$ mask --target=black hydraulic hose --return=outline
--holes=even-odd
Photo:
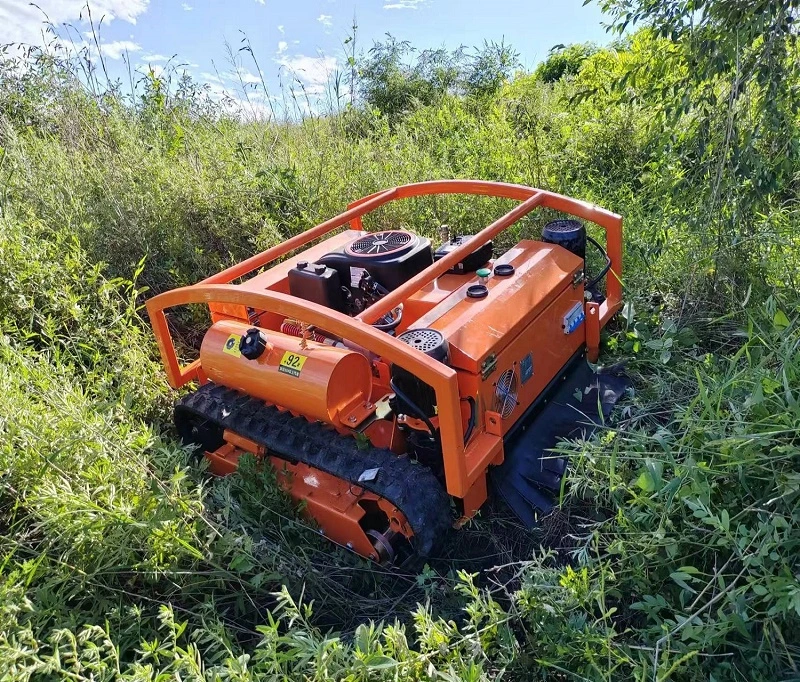
[[[436,437],[435,429],[432,423],[419,406],[418,406],[403,392],[397,388],[392,378],[389,380],[390,388],[396,395],[414,414],[414,416],[418,418],[424,422],[430,431],[432,437]]]
[[[468,396],[467,400],[470,406],[470,416],[467,430],[464,436],[464,441],[465,445],[469,440],[471,436],[476,425],[476,403],[474,398]]]
[[[590,236],[587,235],[587,240],[593,244],[606,260],[606,264],[599,274],[587,283],[586,282],[585,289],[590,289],[596,285],[599,281],[605,277],[610,270],[612,262],[602,245]]]
[[[392,331],[398,327],[402,321],[403,317],[403,310],[402,306],[398,306],[397,311],[397,315],[391,322],[385,323],[373,323],[372,326],[380,331],[388,332]]]

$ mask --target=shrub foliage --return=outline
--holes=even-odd
[[[354,96],[349,106],[300,119],[248,121],[180,74],[147,75],[132,94],[100,79],[81,57],[44,48],[0,63],[0,680],[148,680],[389,679],[778,680],[800,675],[800,473],[800,369],[797,147],[798,143],[795,2],[608,2],[602,5],[621,32],[647,25],[606,49],[575,45],[558,49],[534,73],[513,73],[517,56],[507,45],[488,44],[476,52],[422,51],[391,38],[353,59]],[[388,573],[329,547],[294,512],[269,475],[249,460],[228,480],[209,480],[193,454],[179,447],[170,425],[171,400],[141,307],[145,297],[201,278],[341,211],[349,200],[407,181],[470,176],[535,185],[603,204],[625,216],[626,309],[604,338],[604,359],[626,362],[636,389],[598,438],[558,446],[573,462],[559,510],[532,536],[526,552],[510,541],[488,566],[456,553],[414,575]],[[442,223],[474,232],[507,207],[506,202],[448,197],[389,205],[372,218],[372,227],[408,227],[434,235]],[[496,510],[462,532],[481,543],[503,526]],[[537,236],[541,217],[519,224],[513,237]],[[193,319],[188,315],[181,331],[191,340]]]

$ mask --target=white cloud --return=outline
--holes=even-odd
[[[133,41],[123,40],[100,44],[100,50],[103,56],[113,60],[120,59],[125,52],[129,53],[141,51],[141,46]]]
[[[0,43],[19,42],[33,44],[42,44],[45,23],[48,19],[58,28],[64,23],[82,22],[82,27],[88,23],[88,14],[85,8],[87,0],[38,0],[37,4],[40,9],[22,0],[0,0]],[[150,0],[91,0],[92,17],[96,26],[102,18],[104,26],[118,19],[132,24],[136,23],[137,18],[147,10]]]
[[[206,72],[202,72],[200,75],[203,80],[211,84],[223,85],[224,81],[218,76],[212,73]]]
[[[277,54],[279,55],[285,52],[288,48],[288,43],[285,41],[279,41],[278,44],[277,50]]]
[[[185,11],[192,11],[194,8],[190,5],[189,4],[184,2],[184,3],[181,4],[182,9]]]
[[[149,65],[144,64],[140,64],[136,69],[137,72],[147,76],[149,76],[151,72],[155,78],[160,78],[164,73],[164,68],[157,64]]]
[[[265,0],[255,0],[258,4],[263,5],[265,5]]]
[[[277,29],[279,32],[279,33],[283,34],[285,33],[285,29],[284,25],[279,25],[278,24]]]
[[[285,56],[275,60],[279,64],[285,68],[302,82],[307,93],[313,95],[318,95],[323,93],[332,73],[337,69],[338,64],[336,57],[328,56],[311,57],[302,55],[297,55],[292,57]]]
[[[329,27],[332,25],[332,15],[321,14],[316,20],[324,26]]]
[[[227,79],[235,81],[240,81],[246,85],[249,84],[254,84],[261,83],[261,77],[253,73],[242,67],[238,67],[235,71],[223,74]]]
[[[398,0],[395,2],[383,5],[384,10],[391,10],[395,9],[399,10],[406,9],[411,9],[415,10],[419,7],[425,4],[427,0]]]
[[[141,58],[143,62],[151,63],[156,62],[167,62],[172,58],[160,54],[156,54],[152,54],[144,55]]]

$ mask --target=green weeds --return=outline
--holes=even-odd
[[[302,120],[247,122],[229,116],[189,82],[177,88],[150,73],[133,99],[76,79],[73,64],[45,53],[0,63],[0,455],[0,680],[272,680],[394,680],[572,679],[593,680],[773,680],[799,677],[800,576],[799,556],[800,366],[796,180],[786,168],[755,192],[741,181],[747,168],[770,169],[783,147],[746,141],[734,156],[723,144],[729,110],[699,107],[705,89],[680,116],[668,117],[674,84],[695,84],[680,65],[647,73],[652,64],[685,59],[668,40],[643,31],[612,50],[561,49],[541,74],[489,79],[479,95],[463,97],[445,85],[426,101],[408,96],[409,83],[392,82],[402,101],[391,117],[358,105]],[[342,210],[348,201],[390,185],[446,177],[475,177],[531,184],[600,203],[626,216],[626,309],[604,338],[606,361],[625,361],[636,390],[594,441],[561,444],[572,464],[561,507],[532,539],[496,510],[464,530],[462,544],[493,548],[489,558],[456,552],[415,575],[385,572],[332,547],[297,515],[268,473],[246,460],[237,476],[213,482],[174,438],[169,419],[172,402],[141,307],[145,296],[195,281]],[[448,198],[392,204],[371,218],[373,227],[409,227],[434,236],[443,222],[454,232],[473,232],[504,211],[505,202]],[[488,46],[478,80],[506,67],[513,54],[503,46]],[[542,217],[520,223],[511,239],[538,236]],[[424,72],[399,67],[391,73],[426,88]],[[725,74],[715,73],[714,87],[725,92]],[[735,113],[744,118],[749,89]]]

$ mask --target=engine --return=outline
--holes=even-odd
[[[314,302],[350,315],[356,315],[387,293],[397,288],[432,264],[434,259],[430,240],[405,231],[396,230],[365,234],[340,249],[326,254],[315,263],[300,262],[289,273],[289,288],[292,295]]]

